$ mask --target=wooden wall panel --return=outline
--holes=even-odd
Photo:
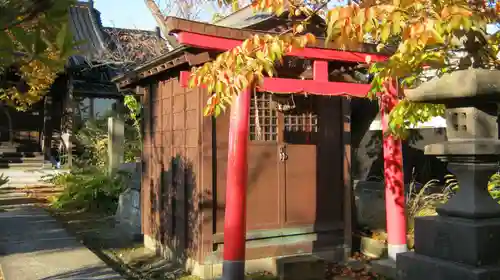
[[[216,135],[212,132],[216,129],[214,119],[210,117],[204,117],[201,110],[198,116],[200,124],[200,141],[201,153],[199,169],[201,173],[198,183],[200,192],[200,198],[198,202],[200,216],[199,214],[200,227],[199,229],[198,260],[202,262],[212,254],[214,248],[213,243],[213,235],[215,232],[215,223],[216,217],[215,213],[217,208],[216,193],[217,184],[214,177],[216,170],[214,154],[215,150],[213,148],[216,143]],[[205,90],[200,89],[199,94],[198,107],[202,110],[206,103],[206,94]]]
[[[151,133],[150,137],[151,139],[151,153],[149,158],[151,182],[152,194],[151,200],[152,204],[152,213],[151,218],[153,231],[152,232],[157,240],[161,239],[162,234],[160,229],[161,219],[161,197],[162,181],[161,183],[162,151],[163,145],[161,136],[162,130],[162,101],[161,101],[163,90],[163,86],[157,82],[151,84],[150,96],[151,104],[151,111],[150,127]]]
[[[142,88],[143,95],[142,99],[144,116],[143,117],[143,147],[142,160],[143,164],[142,168],[141,197],[142,202],[141,205],[141,214],[142,228],[143,234],[148,235],[152,234],[150,219],[151,215],[151,205],[150,174],[150,165],[149,160],[151,153],[150,126],[150,95],[148,86]]]
[[[149,105],[145,113],[145,129],[144,154],[145,169],[148,173],[143,180],[143,222],[145,226],[145,234],[151,235],[174,253],[178,261],[184,261],[186,257],[198,258],[199,249],[198,245],[201,237],[200,202],[202,184],[200,183],[201,155],[201,133],[202,111],[200,107],[201,91],[197,89],[189,90],[180,87],[177,77],[166,80],[162,80],[157,83],[158,87],[156,94],[149,94],[144,100],[150,100]]]
[[[173,217],[173,209],[175,206],[173,188],[173,174],[172,170],[173,165],[172,152],[173,132],[172,125],[172,80],[167,81],[161,81],[162,101],[163,137],[162,171],[162,203],[161,201],[162,209],[161,220],[162,242],[164,244],[168,244],[170,240],[169,236],[173,236],[173,232],[175,224],[175,220]]]
[[[145,127],[143,158],[145,164],[143,178],[143,219],[144,233],[153,237],[171,250],[180,262],[184,261],[189,257],[201,262],[211,255],[216,247],[213,240],[223,231],[224,219],[226,176],[229,121],[229,111],[218,117],[216,121],[202,115],[206,100],[206,92],[201,89],[185,89],[180,87],[177,77],[159,82],[156,94],[146,94],[144,100],[145,108]],[[286,227],[286,211],[282,211],[288,201],[290,207],[294,208],[293,203],[285,197],[286,192],[280,175],[280,163],[277,157],[279,143],[284,140],[280,137],[274,140],[249,142],[249,177],[247,230],[272,230]],[[331,184],[336,191],[324,193],[324,197],[334,198],[337,203],[315,209],[316,218],[337,221],[342,220],[342,195],[342,179],[340,175],[343,157],[339,156],[330,168],[337,170],[339,174]],[[339,135],[341,121],[340,104],[336,104],[336,116],[323,113],[326,120],[330,117],[337,119],[335,135]],[[339,150],[343,141],[339,138],[334,141],[328,141],[332,149]],[[294,195],[301,202],[306,203],[298,190]],[[316,203],[310,203],[309,207],[316,207]],[[296,165],[300,167],[300,159]]]

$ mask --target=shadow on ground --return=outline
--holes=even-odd
[[[39,279],[42,280],[56,280],[69,279],[67,280],[74,279],[91,279],[95,280],[102,279],[110,280],[115,279],[123,279],[123,276],[117,276],[115,272],[111,270],[106,266],[97,266],[93,267],[88,267],[80,269],[62,273],[52,276]]]
[[[60,222],[51,217],[48,212],[36,206],[30,205],[10,205],[10,207],[3,208],[4,212],[0,212],[0,262],[5,279],[27,280],[36,279],[124,279],[120,275],[107,266],[61,226]]]
[[[0,245],[0,256],[5,256],[14,254],[31,253],[38,253],[43,254],[47,252],[51,252],[74,249],[82,245],[74,241],[73,237],[68,234],[64,229],[60,228],[60,224],[52,218],[48,217],[46,213],[35,210],[16,209],[0,213]],[[26,242],[27,239],[31,242]]]
[[[149,250],[143,247],[142,240],[132,240],[116,223],[113,216],[102,213],[93,213],[77,211],[50,211],[56,216],[58,220],[64,224],[68,231],[77,236],[84,244],[109,265],[130,279],[146,279],[150,280],[163,279],[180,279],[186,273],[171,262]],[[60,279],[58,278],[49,278],[52,279]]]

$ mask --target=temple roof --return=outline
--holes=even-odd
[[[93,7],[92,1],[88,2],[79,2],[69,8],[69,25],[75,42],[80,43],[75,47],[79,53],[70,58],[67,65],[68,68],[80,73],[84,80],[79,79],[75,80],[74,90],[76,94],[99,96],[115,96],[119,94],[115,85],[109,82],[113,77],[133,68],[169,51],[168,41],[162,38],[159,31],[128,29],[109,27],[102,27],[100,12]],[[93,76],[88,81],[87,76]],[[96,66],[109,66],[107,67],[94,67]],[[96,81],[95,76],[100,77]]]
[[[168,51],[169,47],[167,40],[162,38],[159,31],[128,29],[109,27],[103,27],[100,18],[100,12],[95,9],[90,2],[79,2],[70,8],[69,13],[69,20],[70,26],[75,42],[83,42],[75,47],[79,52],[79,54],[71,57],[69,63],[70,67],[85,65],[91,62],[97,64],[111,60],[115,61],[119,63],[125,59],[128,64],[132,63],[138,65],[143,63]]]
[[[128,59],[135,62],[135,66],[142,64],[160,55],[167,53],[169,50],[169,46],[166,40],[162,38],[159,30],[155,31],[131,29],[116,28],[110,27],[104,27],[102,29],[105,35],[109,50],[117,54],[122,55],[124,59]]]
[[[71,57],[68,66],[72,67],[81,65],[87,60],[92,60],[95,58],[100,56],[106,49],[105,39],[101,30],[100,13],[92,7],[90,3],[79,2],[69,8],[69,23],[70,29],[73,34],[74,42],[79,42],[80,44],[75,47],[80,53]]]

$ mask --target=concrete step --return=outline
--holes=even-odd
[[[15,153],[17,152],[17,148],[15,147],[0,147],[0,153]]]
[[[0,190],[5,189],[3,188],[16,189],[23,188],[27,186],[32,187],[38,187],[43,188],[50,187],[53,185],[52,184],[44,182],[41,180],[36,180],[38,181],[28,182],[15,182],[17,181],[11,182],[11,181],[5,184],[0,187]]]
[[[44,163],[45,161],[43,156],[38,155],[34,157],[11,157],[13,156],[5,157],[0,157],[0,163],[16,163],[39,162]]]
[[[23,169],[30,168],[28,169],[35,168],[39,168],[43,167],[43,162],[38,162],[34,161],[36,162],[28,162],[16,163],[0,162],[0,170],[7,169]]]
[[[15,192],[9,191],[11,192],[1,193],[0,194],[0,200],[4,200],[12,198],[20,198],[28,196],[26,192]]]
[[[28,169],[21,170],[23,169],[11,170],[6,170],[1,172],[8,176],[12,178],[20,178],[37,176],[41,176],[54,174],[70,172],[66,169],[39,168],[28,168]]]
[[[54,186],[50,184],[42,182],[26,183],[20,183],[14,182],[12,183],[8,183],[0,187],[0,191],[1,190],[5,189],[3,188],[21,190],[27,188],[27,187],[32,188],[49,188]]]
[[[0,190],[11,188],[19,189],[28,186],[44,187],[51,186],[51,184],[44,182],[45,177],[51,175],[59,173],[70,172],[67,170],[43,169],[24,170],[22,169],[9,168],[1,170],[0,168],[0,173],[3,173],[4,175],[9,177],[9,181],[5,184],[0,187]]]
[[[19,151],[16,150],[12,151],[1,151],[0,149],[0,157],[3,158],[26,158],[43,157],[43,153],[39,152],[35,152]]]
[[[4,176],[8,176],[9,180],[12,182],[31,182],[29,183],[35,182],[47,176],[52,175],[50,174],[41,174],[33,175],[27,174],[26,176],[22,177],[21,177],[16,174],[9,174],[5,172],[3,172]],[[17,169],[6,169],[15,171]]]

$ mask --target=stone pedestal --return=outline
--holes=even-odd
[[[131,238],[136,240],[142,238],[141,219],[140,194],[141,192],[141,165],[139,161],[138,163],[129,163],[120,165],[120,170],[126,171],[131,173],[131,180],[130,180],[126,190],[120,195],[119,200],[118,207],[115,215],[115,219],[122,230],[125,233]]]
[[[439,216],[425,217],[417,219],[416,223],[415,242],[418,243],[418,253],[431,257],[438,258],[454,262],[466,264],[474,266],[489,265],[494,265],[500,263],[500,254],[497,252],[500,247],[500,218],[480,219],[479,220],[471,219]]]
[[[479,267],[456,263],[437,258],[430,257],[414,252],[410,252],[398,255],[397,264],[398,274],[397,279],[414,280],[451,280],[489,280],[500,279],[500,266],[483,266]]]
[[[398,279],[410,280],[423,279],[443,280],[452,279],[500,279],[500,255],[498,251],[500,247],[500,218],[473,219],[444,216],[418,217],[415,222],[415,252],[400,254],[397,259]]]
[[[110,117],[108,120],[108,161],[109,159],[108,167],[108,171],[110,174],[117,170],[123,162],[124,154],[124,145],[125,135],[124,126],[124,122],[118,118]]]
[[[415,218],[415,251],[398,255],[397,260],[397,280],[420,280],[424,279],[441,280],[477,280],[485,280],[500,279],[500,207],[487,191],[489,177],[498,170],[500,147],[497,104],[500,96],[500,71],[480,70],[474,69],[456,72],[413,91],[409,91],[407,95],[410,99],[416,101],[441,103],[446,105],[447,132],[448,142],[426,146],[426,154],[437,156],[448,163],[448,168],[456,177],[459,183],[460,189],[448,202],[437,209],[439,216]]]

